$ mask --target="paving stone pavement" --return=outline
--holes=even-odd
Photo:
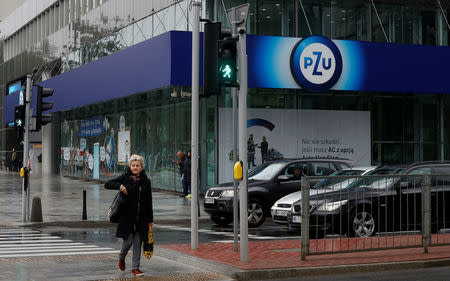
[[[128,270],[122,272],[117,268],[117,254],[48,256],[42,257],[22,257],[0,258],[0,280],[220,280],[260,280],[270,278],[291,278],[304,275],[325,274],[334,274],[352,271],[375,271],[449,265],[450,259],[450,246],[430,247],[430,254],[424,254],[420,248],[398,249],[393,250],[321,255],[309,256],[305,262],[300,261],[299,244],[293,241],[277,242],[260,242],[250,241],[250,262],[240,262],[238,253],[232,251],[232,243],[212,243],[200,244],[197,250],[190,249],[190,245],[156,245],[154,256],[149,260],[141,258],[141,268],[145,273],[145,277],[133,278]],[[32,197],[39,196],[42,200],[44,223],[40,225],[35,223],[21,223],[21,202],[22,204],[20,181],[16,175],[0,174],[0,230],[17,227],[36,228],[47,226],[60,229],[64,232],[65,227],[87,227],[92,228],[101,227],[107,219],[107,210],[115,192],[103,189],[103,184],[57,177],[33,179],[31,183]],[[189,225],[191,201],[180,197],[174,193],[154,191],[154,199],[155,223],[183,221],[184,225]],[[82,189],[87,190],[87,203],[88,221],[81,221],[82,207]],[[202,212],[201,219],[208,220],[208,216]]]

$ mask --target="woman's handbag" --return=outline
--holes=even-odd
[[[110,222],[114,223],[118,223],[120,218],[121,212],[121,205],[125,202],[125,198],[123,197],[122,192],[118,192],[114,198],[108,212]]]
[[[148,235],[147,240],[143,242],[143,253],[146,258],[149,259],[152,257],[153,253],[153,241],[154,243],[153,234],[153,223],[151,223],[149,224]]]

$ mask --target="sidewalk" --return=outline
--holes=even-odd
[[[249,241],[249,262],[240,262],[240,252],[233,252],[233,243],[201,243],[198,249],[192,250],[190,244],[155,245],[155,253],[150,261],[143,259],[143,267],[147,277],[137,278],[141,280],[225,280],[229,278],[240,280],[258,280],[272,278],[289,278],[303,276],[415,268],[450,265],[450,246],[429,247],[429,253],[423,254],[423,248],[409,248],[334,254],[308,255],[305,261],[301,261],[300,240]],[[44,221],[41,225],[50,225],[60,227],[67,225],[74,227],[78,225],[92,229],[100,228],[107,225],[107,210],[116,192],[104,189],[102,184],[59,177],[32,179],[31,197],[39,196],[42,201]],[[80,260],[79,271],[73,272],[73,260],[58,260],[58,272],[48,273],[55,261],[38,260],[25,262],[25,266],[32,267],[27,269],[41,275],[36,275],[36,280],[44,280],[48,277],[67,280],[128,280],[129,275],[118,273],[115,256],[107,256],[97,260]],[[0,228],[40,226],[35,223],[21,223],[21,194],[17,189],[21,181],[13,176],[0,175]],[[190,205],[192,201],[180,197],[172,192],[153,191],[153,201],[156,224],[172,224],[177,223],[186,226],[190,226]],[[88,221],[82,221],[82,190],[87,190],[87,209]],[[11,270],[8,266],[9,261],[0,260],[0,269]],[[209,216],[203,212],[200,204],[201,214],[200,220],[209,221]],[[45,266],[38,270],[34,268],[37,264]],[[102,274],[94,274],[99,268]],[[311,239],[311,244],[316,243]]]
[[[109,223],[109,219],[107,213],[110,205],[117,191],[105,189],[103,183],[78,180],[57,176],[52,177],[32,178],[30,186],[30,203],[31,205],[34,197],[39,197],[41,200],[43,220],[44,223],[55,223],[55,222],[67,224],[82,221],[83,207],[83,190],[86,190],[86,201],[87,219],[86,223],[94,224],[99,223]],[[0,185],[6,187],[0,190],[0,227],[3,225],[28,225],[31,223],[21,223],[22,219],[22,196],[21,192],[22,180],[17,174],[0,172]],[[170,221],[186,222],[190,226],[190,212],[192,200],[181,197],[176,193],[172,191],[154,191],[152,192],[153,198],[153,206],[155,223],[162,223]],[[200,220],[208,220],[209,216],[201,209]]]
[[[160,246],[176,257],[178,257],[177,261],[181,261],[182,257],[178,253],[195,258],[229,267],[227,271],[232,278],[239,280],[256,280],[274,278],[288,278],[304,276],[358,272],[423,268],[433,266],[450,266],[450,246],[444,246],[430,247],[427,254],[423,254],[423,248],[410,248],[370,251],[362,252],[308,255],[304,261],[301,260],[300,241],[249,241],[249,262],[240,262],[240,253],[233,250],[233,243],[212,243],[200,244],[198,250],[192,250],[190,245],[164,245]]]

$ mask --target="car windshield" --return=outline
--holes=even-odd
[[[381,189],[385,189],[391,186],[397,179],[398,178],[392,177],[365,177],[367,178],[363,178],[354,185],[354,187],[358,188]],[[405,170],[402,168],[392,168],[388,167],[390,168],[382,168],[373,170],[372,172],[368,173],[368,175],[388,175],[399,174],[403,172]]]
[[[331,178],[324,179],[322,180],[312,187],[312,189],[328,189],[333,190],[345,188],[349,186],[352,183],[358,179],[356,178],[341,178],[329,177]],[[360,175],[365,171],[361,170],[344,170],[340,171],[337,171],[330,175],[331,176],[356,176]]]
[[[249,174],[249,180],[269,180],[273,178],[286,164],[286,163],[281,162],[277,162],[275,163],[271,163],[263,164],[259,166],[252,170]]]

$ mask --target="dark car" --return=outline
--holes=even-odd
[[[276,200],[290,193],[300,190],[301,186],[301,176],[304,175],[324,176],[329,175],[338,170],[348,169],[355,164],[351,160],[330,159],[312,159],[302,158],[300,159],[282,159],[262,164],[256,167],[249,173],[248,182],[248,208],[249,212],[248,216],[249,226],[254,227],[261,225],[264,221],[266,216],[270,216],[270,208]],[[210,214],[211,218],[216,224],[223,225],[227,225],[232,222],[233,216],[233,182],[218,185],[207,190],[204,200],[204,210]],[[320,180],[311,181],[312,186]]]
[[[421,229],[422,212],[421,208],[422,202],[422,189],[423,179],[420,175],[431,174],[431,182],[432,230],[436,231],[450,224],[450,208],[445,208],[446,204],[450,203],[450,162],[421,162],[404,167],[382,167],[373,171],[371,175],[379,175],[360,178],[352,185],[345,189],[310,197],[310,237],[321,237],[327,234],[337,234],[361,237],[369,237],[378,232],[405,231],[413,231]],[[292,229],[301,227],[301,200],[294,203],[288,215],[288,228]]]

